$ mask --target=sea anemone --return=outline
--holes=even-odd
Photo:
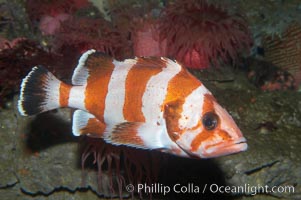
[[[252,40],[248,26],[244,18],[238,14],[231,15],[221,8],[217,6],[208,3],[204,0],[178,0],[163,10],[160,22],[160,40],[162,41],[166,40],[167,44],[167,51],[171,57],[174,57],[185,64],[187,67],[199,69],[208,68],[211,62],[216,65],[221,61],[235,61],[238,55],[244,50],[249,50]]]
[[[110,144],[105,143],[102,139],[97,138],[85,137],[83,143],[85,147],[82,156],[82,167],[84,170],[89,163],[89,159],[88,158],[92,156],[93,162],[97,167],[98,177],[98,186],[100,190],[102,187],[102,181],[104,172],[108,173],[110,179],[109,182],[109,188],[111,193],[111,197],[116,196],[122,197],[123,189],[126,184],[138,185],[139,184],[149,184],[153,183],[157,180],[161,165],[159,163],[163,161],[163,157],[160,152],[156,152],[141,150],[133,148],[129,148],[124,146],[114,146]],[[136,190],[132,190],[132,196],[134,192],[139,192],[141,198],[142,193]]]

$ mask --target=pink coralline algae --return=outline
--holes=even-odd
[[[44,16],[50,16],[54,17],[59,15],[62,14],[67,14],[72,15],[77,11],[84,8],[89,6],[91,4],[86,0],[62,0],[58,1],[40,0],[27,0],[26,3],[26,7],[29,17],[32,21],[40,21],[43,17]]]
[[[15,38],[14,40],[10,41],[7,39],[0,37],[0,108],[4,106],[4,102],[7,97],[17,91],[21,81],[21,78],[34,66],[38,64],[44,64],[48,66],[52,64],[51,57],[52,55],[44,51],[36,42],[29,40],[25,38]]]
[[[61,23],[71,17],[76,11],[80,9],[88,6],[89,4],[87,0],[67,0],[57,1],[37,0],[26,0],[26,6],[29,17],[33,23],[38,22],[40,31],[45,35],[54,35],[56,31],[60,28]]]
[[[40,26],[39,27],[41,31],[44,35],[53,35],[57,32],[56,31],[60,29],[61,25],[61,23],[67,20],[71,17],[71,15],[62,13],[55,16],[49,16],[47,15],[43,16],[40,22]]]
[[[123,47],[124,43],[121,36],[118,31],[111,26],[107,21],[99,19],[94,19],[86,17],[78,18],[74,17],[62,23],[60,28],[55,36],[55,49],[61,48],[65,46],[70,46],[80,51],[80,52],[84,52],[89,49],[96,49],[100,51],[116,57],[119,55],[118,50]]]

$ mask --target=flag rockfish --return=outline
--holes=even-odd
[[[87,135],[91,137],[102,138],[105,142],[115,145],[124,145],[144,149],[157,150],[180,156],[189,157],[205,158],[221,156],[247,150],[246,140],[228,112],[220,106],[212,95],[202,83],[177,62],[164,57],[154,58],[141,57],[122,61],[115,60],[94,50],[90,50],[82,55],[72,77],[72,85],[65,84],[44,68],[40,66],[34,67],[28,75],[23,79],[18,106],[19,111],[23,116],[36,114],[61,107],[69,107],[77,109],[74,113],[72,129],[74,136]]]

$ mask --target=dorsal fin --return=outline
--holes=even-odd
[[[90,72],[98,68],[100,68],[104,71],[108,66],[112,65],[113,59],[107,55],[103,53],[97,51],[93,49],[90,50],[86,51],[80,58],[77,66],[74,71],[72,78],[72,84],[75,85],[84,85],[86,84],[90,74]]]
[[[87,81],[88,75],[89,77],[89,72],[85,64],[86,62],[86,61],[90,55],[96,52],[94,49],[92,49],[87,51],[79,58],[78,64],[73,73],[72,80],[72,84],[75,85],[85,85]]]

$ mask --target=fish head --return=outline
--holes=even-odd
[[[232,118],[227,111],[218,104],[214,97],[210,94],[204,94],[204,99],[200,114],[193,114],[185,118],[187,121],[183,124],[179,126],[181,128],[169,128],[169,122],[172,122],[167,119],[167,130],[170,131],[169,133],[176,144],[185,152],[191,157],[202,158],[209,158],[222,156],[231,154],[236,153],[247,150],[247,145],[246,140],[242,134],[240,130]],[[185,127],[185,123],[187,124],[191,124],[190,121],[194,121],[195,126],[191,127]],[[172,127],[176,124],[181,124],[181,120],[184,120],[181,117],[178,123],[173,123]],[[199,113],[192,110],[191,110],[191,113]]]

